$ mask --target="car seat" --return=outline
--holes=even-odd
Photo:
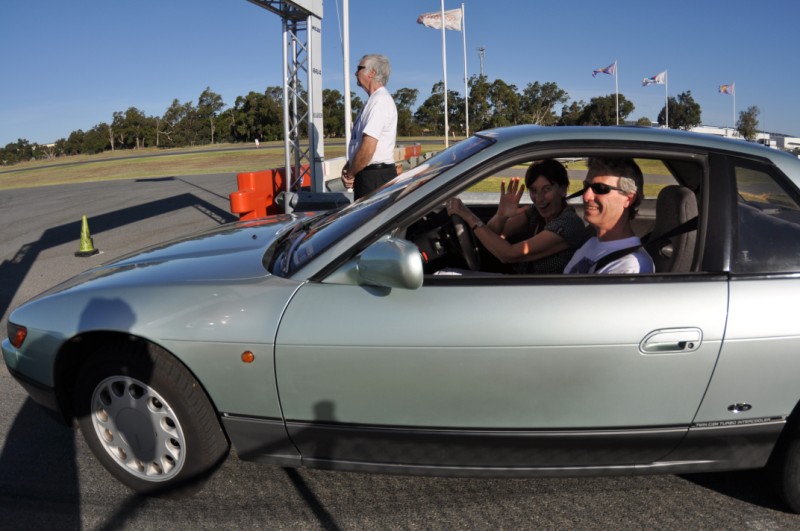
[[[645,248],[653,259],[656,272],[690,272],[695,251],[698,208],[695,194],[688,188],[677,185],[669,185],[662,189],[658,195],[656,205],[656,214],[653,230],[644,243]]]

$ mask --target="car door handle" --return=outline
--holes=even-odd
[[[687,353],[696,351],[699,348],[702,341],[702,331],[697,328],[671,328],[656,330],[648,334],[641,342],[639,346],[640,351],[645,354],[656,354]]]

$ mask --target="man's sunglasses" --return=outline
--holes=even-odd
[[[585,181],[583,183],[583,188],[581,194],[586,192],[587,189],[591,188],[592,192],[597,195],[604,195],[608,194],[613,190],[619,191],[627,194],[628,192],[621,188],[605,184],[606,183],[589,183]]]

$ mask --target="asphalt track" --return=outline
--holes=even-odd
[[[666,476],[563,479],[493,480],[391,476],[280,468],[243,462],[233,453],[201,492],[186,500],[139,498],[112,479],[91,455],[80,435],[48,418],[4,370],[0,368],[0,526],[5,529],[375,529],[735,529],[771,530],[800,528],[800,517],[784,511],[759,472]],[[89,267],[141,247],[235,219],[228,210],[228,193],[235,189],[235,176],[227,174],[68,185],[0,192],[0,222],[3,228],[0,244],[0,304],[4,325],[10,309],[37,293]],[[80,217],[87,215],[95,246],[103,253],[86,259],[73,256],[79,247]]]

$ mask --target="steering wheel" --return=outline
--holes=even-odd
[[[476,240],[472,231],[460,216],[452,214],[451,219],[456,238],[455,239],[458,245],[461,254],[470,270],[475,271],[480,270],[480,259]]]

